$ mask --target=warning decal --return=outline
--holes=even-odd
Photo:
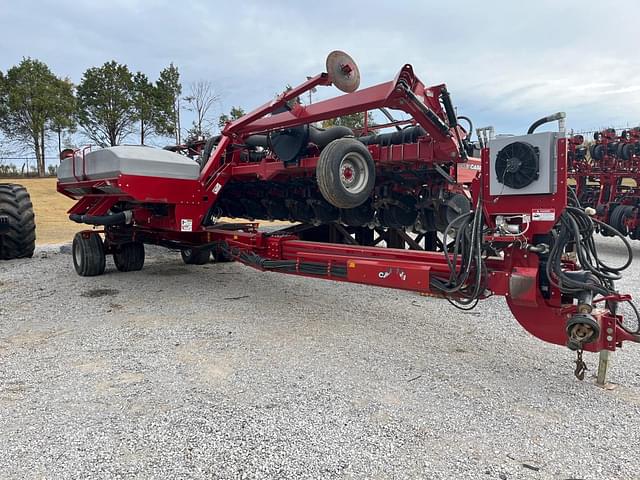
[[[186,232],[192,232],[192,219],[181,219],[181,231]]]
[[[532,209],[532,221],[555,221],[555,209]]]

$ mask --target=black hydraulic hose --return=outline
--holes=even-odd
[[[473,134],[473,124],[470,118],[466,116],[460,115],[457,118],[457,119],[466,121],[469,125],[469,129],[467,131],[468,135],[467,140],[471,140],[471,138]]]
[[[541,118],[534,122],[528,129],[527,134],[532,134],[539,127],[544,124],[554,121],[566,118],[566,112],[557,112],[557,113],[547,116]]]
[[[443,244],[447,245],[447,239],[450,231],[455,231],[452,251],[448,248],[444,249],[445,258],[450,271],[449,279],[445,281],[436,277],[431,278],[431,286],[443,293],[453,306],[466,310],[473,308],[486,288],[486,275],[487,269],[482,257],[483,225],[483,216],[481,206],[481,198],[479,198],[476,210],[465,213],[452,220],[444,231],[443,238]],[[458,270],[458,260],[460,256],[460,267]],[[472,272],[474,277],[469,282]]]
[[[449,123],[449,127],[452,128],[456,127],[458,125],[456,113],[452,103],[450,94],[446,88],[442,88],[441,93],[441,97]]]
[[[268,148],[268,140],[267,135],[259,134],[254,134],[256,135],[251,135],[245,138],[244,141],[245,144],[250,147],[261,147]]]
[[[74,214],[69,215],[69,219],[75,222],[96,225],[116,225],[129,223],[131,220],[131,211],[126,211],[108,215],[99,216]]]
[[[614,282],[621,278],[620,272],[629,267],[632,261],[632,250],[630,244],[622,234],[613,228],[590,217],[581,209],[569,205],[560,217],[560,221],[551,233],[553,240],[546,267],[547,276],[551,284],[565,293],[579,293],[586,290],[605,296],[616,293]],[[606,228],[621,239],[627,250],[627,260],[621,266],[610,266],[599,258],[593,237],[596,223],[602,228]],[[569,246],[575,250],[580,266],[584,271],[589,272],[596,281],[584,282],[574,276],[566,274],[563,270],[563,256]]]
[[[435,128],[439,130],[442,135],[449,137],[450,135],[450,128],[432,109],[425,105],[422,101],[405,82],[401,81],[398,83],[404,90],[407,96],[412,102],[431,123]]]
[[[309,132],[309,138],[311,142],[315,144],[321,149],[328,145],[331,141],[348,136],[354,136],[353,130],[345,126],[334,126],[327,129],[321,129],[310,125]]]
[[[383,115],[391,122],[395,124],[396,120],[386,108],[382,107],[378,109],[383,113]],[[403,129],[398,125],[395,126],[395,127],[397,131],[401,131]]]

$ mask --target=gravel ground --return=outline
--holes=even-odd
[[[118,274],[111,263],[105,276],[80,279],[73,270],[70,256],[50,248],[39,251],[33,259],[0,263],[0,478],[301,478],[612,479],[640,478],[640,466],[635,449],[640,441],[640,345],[631,345],[615,354],[610,380],[618,385],[611,391],[597,388],[592,377],[580,383],[572,375],[574,355],[565,349],[543,343],[526,334],[510,315],[502,298],[488,299],[472,312],[460,312],[443,301],[409,293],[259,272],[238,264],[184,266],[177,254],[150,248],[144,271]],[[621,286],[638,294],[640,268],[636,263]],[[607,238],[601,248],[612,257],[619,257],[622,250]],[[585,358],[594,374],[598,356],[589,353]]]

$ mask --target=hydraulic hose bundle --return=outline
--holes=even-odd
[[[630,266],[632,259],[632,251],[629,243],[622,234],[608,225],[593,219],[586,214],[584,210],[574,207],[568,206],[560,217],[560,221],[556,228],[551,233],[553,240],[547,264],[547,274],[551,283],[565,293],[575,293],[585,289],[604,296],[615,294],[614,281],[621,279],[621,272]],[[622,240],[627,250],[627,259],[622,266],[611,266],[604,262],[598,255],[593,236],[596,222],[602,228],[608,229]],[[571,246],[575,250],[580,266],[596,278],[597,282],[578,281],[565,273],[562,268],[562,256]]]
[[[482,198],[479,197],[475,210],[462,214],[449,223],[444,232],[442,243],[445,251],[445,257],[451,274],[446,281],[433,276],[430,283],[433,288],[443,293],[451,304],[465,310],[473,309],[486,288],[486,267],[483,257],[483,214],[481,206]],[[454,240],[449,248],[449,236]]]
[[[561,215],[559,222],[551,233],[552,241],[546,265],[546,273],[550,283],[560,289],[564,294],[579,295],[583,292],[590,292],[593,296],[597,294],[604,297],[618,295],[614,282],[622,278],[621,272],[631,265],[633,255],[630,243],[621,233],[612,227],[589,216],[583,209],[572,206],[568,206]],[[621,266],[612,266],[603,261],[598,254],[593,236],[596,230],[596,225],[601,229],[606,229],[613,235],[621,239],[627,251],[627,259]],[[576,275],[576,272],[567,271],[563,269],[563,255],[570,251],[574,251],[577,257],[578,262],[585,275]],[[628,302],[635,314],[638,319],[638,310],[632,302]],[[630,333],[639,333],[640,327],[640,321],[633,332],[627,328]],[[614,314],[616,305],[609,305]]]

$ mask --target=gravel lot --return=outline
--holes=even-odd
[[[572,376],[574,355],[565,349],[543,343],[526,334],[510,315],[502,298],[489,299],[470,313],[458,311],[445,302],[409,293],[259,272],[237,264],[184,266],[176,253],[150,248],[144,271],[122,274],[109,263],[107,275],[82,279],[74,273],[70,255],[46,247],[31,260],[0,263],[0,478],[292,478],[621,479],[640,478],[636,449],[640,441],[640,344],[615,353],[609,379],[619,385],[611,391],[596,388],[593,377],[580,383]],[[639,296],[640,264],[636,264],[621,287]],[[602,239],[603,251],[616,258],[622,251],[611,239]],[[598,356],[590,354],[585,357],[594,374]]]

